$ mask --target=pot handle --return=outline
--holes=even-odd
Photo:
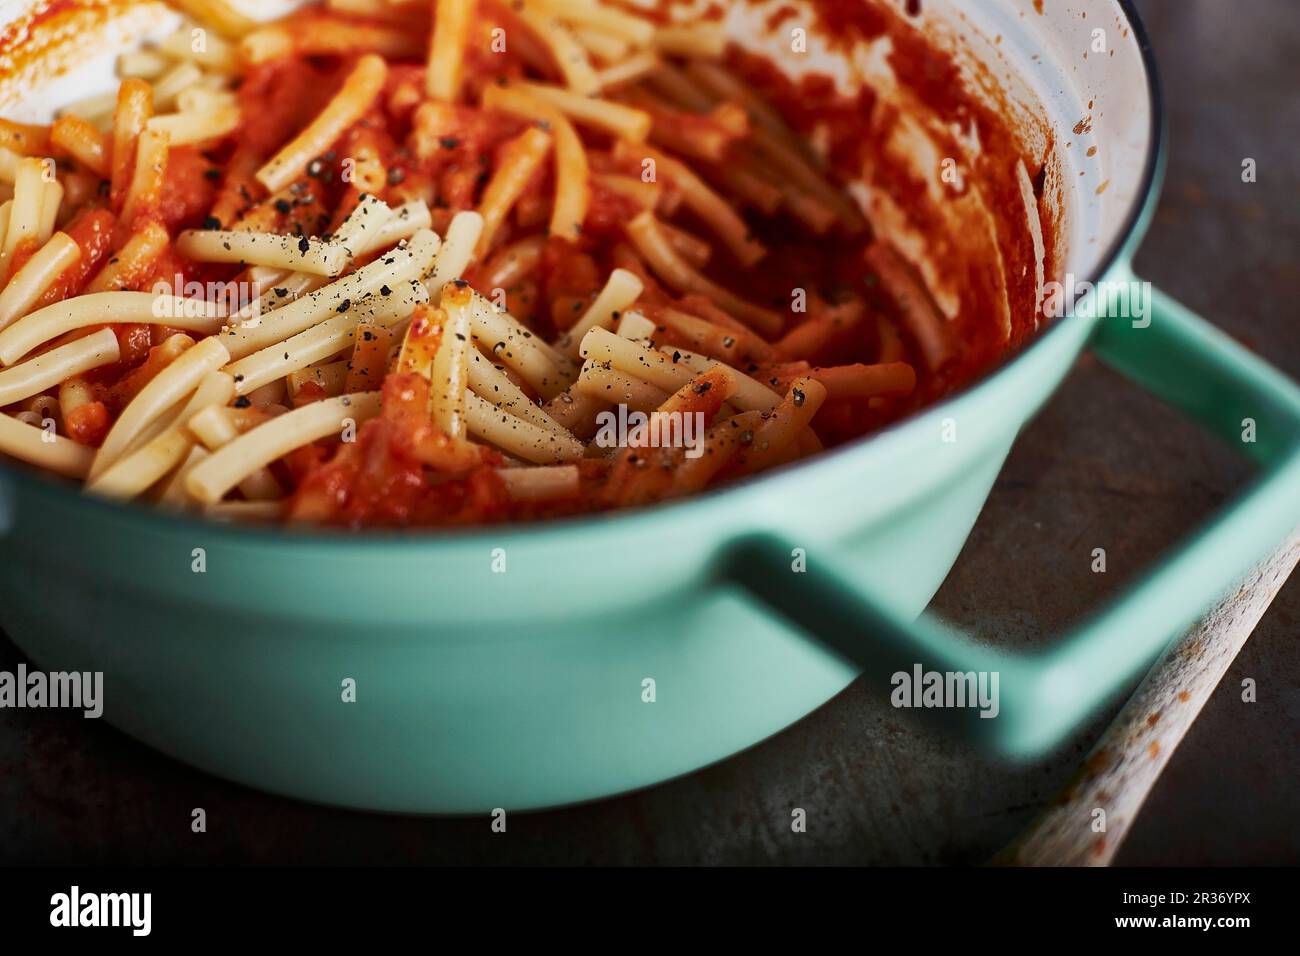
[[[996,690],[996,705],[923,709],[987,747],[1012,757],[1029,758],[1053,748],[1146,670],[1170,640],[1189,626],[1300,524],[1300,388],[1274,368],[1168,297],[1154,290],[1145,320],[1101,319],[1090,347],[1107,363],[1156,396],[1189,415],[1224,440],[1239,444],[1261,468],[1254,481],[1109,604],[1041,651],[1015,655],[969,638],[926,614],[915,620],[892,607],[889,598],[845,573],[852,563],[830,546],[808,551],[804,573],[794,573],[792,544],[768,533],[737,540],[724,557],[723,574],[887,689],[896,673],[912,674],[918,664],[924,671],[989,673],[984,688]]]

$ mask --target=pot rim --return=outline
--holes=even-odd
[[[334,551],[382,544],[385,548],[406,550],[469,543],[491,537],[494,547],[555,532],[632,532],[666,516],[684,519],[726,497],[733,502],[760,486],[767,491],[816,469],[826,469],[867,453],[886,436],[906,429],[989,387],[1053,336],[1059,338],[1066,326],[1088,319],[1069,315],[1058,320],[989,372],[931,404],[881,429],[797,463],[675,501],[619,511],[499,525],[479,525],[462,528],[432,527],[351,530],[326,527],[225,523],[134,502],[121,502],[90,496],[69,483],[20,464],[0,461],[0,537],[5,529],[5,482],[12,482],[41,497],[52,496],[103,518],[143,523],[162,535],[199,531],[215,543],[292,547],[308,546]],[[1149,139],[1138,189],[1119,229],[1087,281],[1097,283],[1125,258],[1131,244],[1141,238],[1144,223],[1157,198],[1165,144],[1163,97],[1155,55],[1145,25],[1130,0],[1115,0],[1131,28],[1145,70],[1149,117]]]

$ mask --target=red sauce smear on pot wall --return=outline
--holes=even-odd
[[[1058,224],[1043,196],[1044,167],[1054,148],[1045,122],[1034,132],[1021,126],[1034,120],[999,96],[1000,85],[977,63],[959,62],[916,25],[884,4],[838,0],[809,0],[818,21],[810,31],[843,50],[887,36],[892,46],[888,61],[910,103],[904,108],[914,117],[925,121],[940,156],[964,157],[966,150],[945,126],[977,131],[981,152],[971,168],[960,158],[966,186],[954,196],[978,187],[990,212],[995,232],[993,249],[962,246],[962,235],[953,235],[949,210],[932,199],[931,184],[913,166],[894,162],[885,146],[895,122],[889,117],[899,106],[880,102],[869,88],[851,97],[838,93],[830,76],[813,73],[793,82],[775,63],[752,55],[735,55],[733,65],[804,136],[820,125],[830,130],[830,165],[841,185],[861,179],[865,166],[875,170],[871,186],[886,193],[927,240],[927,246],[960,291],[961,308],[952,328],[963,347],[961,356],[922,400],[970,381],[1022,345],[1036,329],[1037,312],[1034,251],[1016,171],[1016,161],[1023,161],[1036,194],[1045,247],[1046,278],[1059,273],[1062,253]],[[800,236],[800,267],[823,277],[848,274],[860,266],[859,243],[834,238],[812,243]],[[1006,307],[1012,325],[1007,342],[990,320]],[[1026,144],[1031,132],[1047,142],[1037,156]],[[963,64],[990,99],[973,92]],[[995,281],[998,254],[1002,258],[1001,284]],[[776,247],[779,239],[766,233],[762,238]]]

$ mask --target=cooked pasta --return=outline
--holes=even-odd
[[[660,502],[780,466],[870,431],[950,389],[961,344],[905,254],[874,233],[842,185],[851,174],[808,145],[812,121],[794,109],[791,88],[732,49],[713,19],[663,21],[634,6],[587,0],[331,0],[273,23],[255,23],[221,0],[176,0],[187,24],[175,35],[118,57],[119,89],[69,106],[49,125],[0,121],[0,455],[82,482],[87,493],[231,520],[306,522],[354,527],[471,524],[552,517]],[[194,24],[212,28],[201,50],[188,41]]]

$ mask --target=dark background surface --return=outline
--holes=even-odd
[[[486,819],[433,820],[366,815],[299,804],[231,785],[158,756],[103,724],[48,711],[0,710],[0,862],[149,862],[902,863],[981,862],[1026,824],[1070,775],[1102,724],[1050,760],[1018,768],[996,765],[906,722],[856,684],[817,712],[762,745],[712,768],[636,795],[564,811],[512,816],[507,836],[491,835]],[[1162,203],[1137,263],[1138,271],[1288,372],[1300,378],[1300,157],[1300,4],[1292,0],[1149,0],[1141,3],[1165,81],[1171,139],[1169,171]],[[1017,444],[964,551],[932,608],[993,640],[1028,641],[1059,630],[1151,560],[1248,478],[1240,460],[1086,356]],[[1300,863],[1300,576],[1285,587],[1162,776],[1119,856],[1120,865]],[[1092,547],[1106,547],[1110,573],[1094,576],[1088,567]],[[1247,675],[1259,682],[1259,702],[1243,705],[1237,689]],[[0,669],[12,670],[23,656],[0,637]],[[807,810],[808,833],[790,834],[790,808]],[[1241,160],[1249,155],[1258,162],[1258,183],[1240,182]],[[189,831],[194,807],[207,811],[208,833]]]

